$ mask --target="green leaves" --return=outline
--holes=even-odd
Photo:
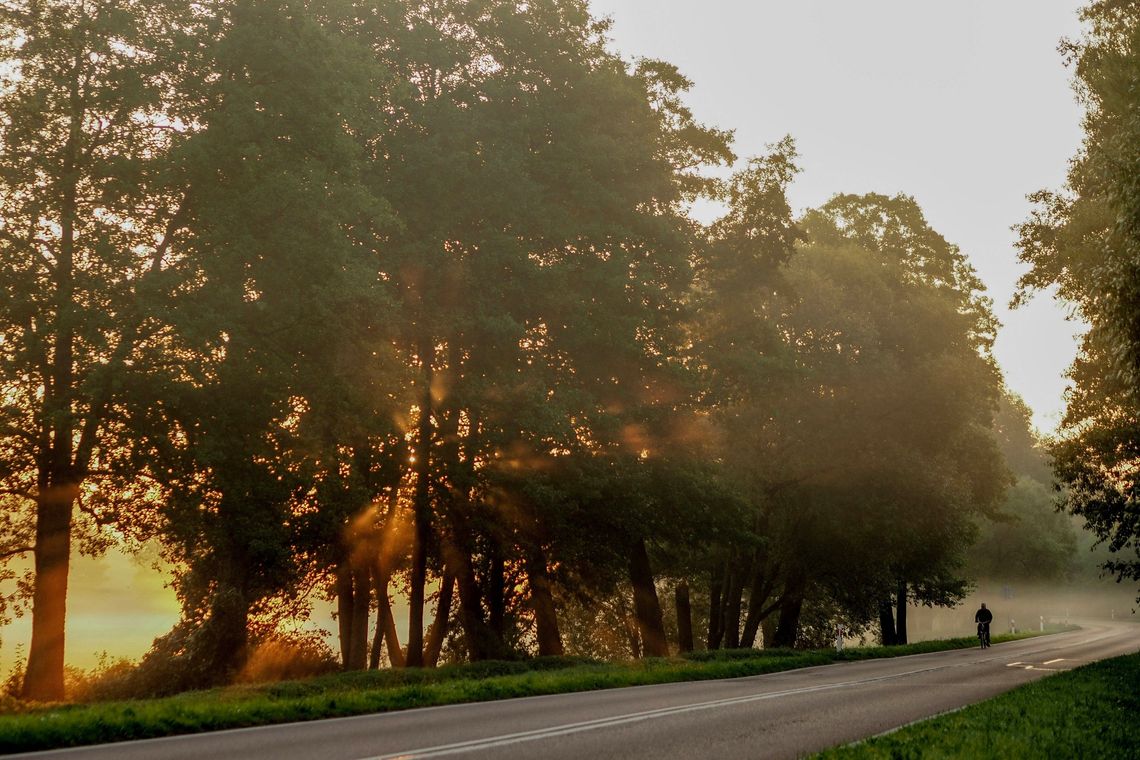
[[[1111,562],[1108,568],[1120,578],[1140,579],[1140,511],[1135,498],[1136,435],[1140,409],[1140,258],[1140,124],[1135,117],[1140,89],[1140,18],[1135,7],[1124,3],[1095,2],[1081,13],[1088,30],[1081,41],[1067,41],[1062,48],[1075,68],[1075,88],[1086,112],[1083,150],[1072,160],[1064,192],[1041,191],[1029,197],[1036,205],[1029,218],[1018,227],[1020,258],[1032,267],[1022,279],[1015,306],[1034,291],[1054,287],[1089,327],[1069,375],[1073,382],[1059,439],[1051,446],[1056,474],[1065,488],[1067,506],[1124,558]]]

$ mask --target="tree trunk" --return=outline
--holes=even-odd
[[[428,546],[431,534],[430,493],[429,481],[432,431],[432,353],[422,348],[421,359],[424,365],[424,374],[418,425],[415,469],[416,479],[413,501],[414,513],[414,522],[409,595],[409,634],[405,661],[407,667],[423,667],[424,610]]]
[[[502,643],[505,639],[505,616],[506,606],[505,563],[501,548],[493,541],[490,550],[489,573],[485,584],[488,609],[488,625],[500,642],[495,648],[501,650],[506,648]]]
[[[551,591],[545,555],[539,550],[528,556],[527,565],[528,582],[530,589],[530,605],[535,616],[537,644],[539,656],[561,656],[564,651],[559,629],[556,609]]]
[[[777,605],[773,604],[765,608],[764,604],[771,596],[773,583],[765,580],[765,573],[758,569],[754,575],[746,618],[740,644],[742,648],[753,648],[755,643],[762,621],[775,610]]]
[[[768,649],[776,647],[775,636],[778,616],[769,615],[762,618],[760,629],[764,648]]]
[[[734,570],[729,573],[725,599],[722,626],[724,633],[724,646],[728,649],[735,649],[740,647],[740,617],[742,604],[743,582],[740,571]]]
[[[895,640],[897,645],[904,645],[908,644],[907,625],[907,583],[903,580],[899,580],[896,599],[896,621]]]
[[[625,615],[624,622],[627,641],[633,659],[641,659],[642,653],[637,622],[634,615]]]
[[[678,637],[679,651],[683,653],[694,651],[694,641],[689,587],[686,581],[682,581],[676,585],[675,594],[675,602],[678,630]]]
[[[353,570],[352,575],[352,585],[351,647],[347,670],[362,670],[366,667],[368,650],[368,625],[370,613],[370,587],[368,571],[366,567]]]
[[[897,642],[893,616],[892,613],[892,601],[889,597],[880,602],[879,607],[879,616],[881,635],[881,641],[884,646],[894,646]]]
[[[386,621],[383,613],[378,610],[376,626],[369,651],[368,669],[375,670],[379,669],[385,633],[385,629]]]
[[[367,569],[353,569],[347,559],[338,566],[336,576],[337,607],[338,613],[338,629],[343,669],[347,671],[364,669],[367,661],[368,647],[368,628],[370,587]]]
[[[75,389],[75,249],[82,133],[86,111],[80,84],[85,59],[76,54],[68,91],[69,120],[68,135],[62,154],[59,247],[53,272],[55,288],[55,319],[51,363],[45,368],[51,379],[44,378],[43,417],[50,432],[45,431],[38,455],[42,457],[38,471],[34,557],[35,575],[32,610],[32,634],[22,691],[24,699],[39,701],[61,701],[64,697],[64,676],[67,592],[69,575],[73,507],[79,495],[81,476],[76,472],[73,458],[75,423],[72,399]]]
[[[793,648],[798,638],[799,624],[804,595],[804,585],[801,579],[794,578],[787,584],[781,598],[779,619],[777,625],[774,640],[775,646]]]
[[[219,564],[216,590],[212,593],[209,616],[203,624],[200,636],[204,642],[201,671],[204,675],[201,681],[194,683],[195,687],[206,687],[230,682],[235,674],[244,666],[248,658],[248,622],[250,605],[246,590],[242,587],[246,576],[232,558],[225,558]]]
[[[473,662],[490,658],[488,640],[492,635],[483,616],[482,595],[470,558],[461,547],[453,547],[448,562],[455,565],[456,578],[460,605],[460,620],[468,653],[468,658]]]
[[[663,657],[669,655],[665,634],[662,613],[644,540],[637,540],[631,547],[629,570],[634,593],[634,606],[644,657]]]
[[[710,586],[710,607],[708,631],[706,645],[708,650],[719,649],[723,636],[722,594],[724,586],[724,576],[721,572],[714,570],[711,575]]]
[[[454,573],[445,568],[441,582],[440,591],[435,617],[431,625],[424,658],[426,667],[437,667],[443,643],[447,633],[450,617],[455,579]]]
[[[335,583],[337,610],[338,636],[343,669],[348,671],[352,653],[353,587],[352,574],[347,559],[337,565]]]
[[[32,635],[22,691],[24,699],[36,701],[61,701],[64,697],[64,669],[67,592],[70,560],[72,511],[78,488],[74,486],[63,487],[48,485],[42,488],[37,504],[35,549],[34,554],[35,579],[32,614]]]
[[[374,669],[379,667],[381,637],[386,642],[389,659],[392,667],[404,667],[407,662],[398,640],[398,635],[388,595],[388,581],[389,575],[378,563],[373,569],[373,575],[374,593],[378,608],[376,637],[371,658],[370,666]]]

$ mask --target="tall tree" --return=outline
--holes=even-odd
[[[781,488],[770,512],[768,531],[782,558],[781,570],[797,581],[782,643],[792,644],[798,597],[814,588],[841,603],[857,621],[876,607],[866,592],[877,588],[888,618],[892,606],[904,612],[907,599],[944,604],[963,592],[961,564],[973,533],[973,516],[992,512],[1008,480],[991,431],[1001,380],[989,352],[995,324],[979,283],[960,251],[931,229],[913,198],[841,195],[805,217],[803,225],[810,241],[790,263],[787,274],[792,301],[779,321],[796,356],[797,369],[764,430],[772,442],[763,477]]]
[[[1114,553],[1105,566],[1120,579],[1140,580],[1140,482],[1136,477],[1140,448],[1140,213],[1140,126],[1134,116],[1140,97],[1140,10],[1134,4],[1105,1],[1090,3],[1081,14],[1087,30],[1083,39],[1063,42],[1062,49],[1075,71],[1075,89],[1085,110],[1083,146],[1071,163],[1065,189],[1060,192],[1041,191],[1031,196],[1037,207],[1020,228],[1020,257],[1032,268],[1023,278],[1016,304],[1036,290],[1056,286],[1058,295],[1074,306],[1077,315],[1089,325],[1069,374],[1072,386],[1058,438],[1051,447],[1055,474],[1064,489],[1065,503]]]
[[[132,440],[118,407],[130,376],[145,374],[159,357],[163,337],[162,304],[179,278],[172,270],[174,244],[185,222],[188,201],[174,152],[191,130],[193,107],[181,101],[180,73],[192,68],[193,48],[185,43],[200,26],[189,2],[26,1],[5,2],[0,8],[0,267],[0,498],[15,531],[0,552],[4,558],[27,551],[34,554],[32,636],[23,693],[29,699],[54,700],[62,698],[69,563],[76,533],[89,538],[93,527],[115,519],[108,491],[99,483]],[[123,488],[118,496],[130,499],[131,489]]]
[[[202,129],[185,147],[192,203],[186,224],[190,234],[180,247],[189,284],[172,297],[169,319],[177,349],[166,371],[139,400],[135,412],[157,431],[136,454],[153,463],[165,492],[157,526],[171,560],[186,570],[176,580],[186,620],[159,651],[187,662],[180,670],[188,687],[223,681],[244,663],[255,613],[272,617],[272,601],[293,593],[319,548],[300,543],[312,534],[314,510],[341,521],[369,504],[370,434],[382,439],[388,428],[370,423],[387,408],[389,388],[380,389],[390,354],[386,292],[378,256],[378,236],[389,218],[386,205],[366,186],[362,174],[380,123],[379,108],[387,80],[368,50],[338,28],[338,3],[281,0],[277,2],[237,2],[222,7],[218,26],[224,30],[210,45]],[[330,469],[352,482],[356,488],[334,488],[327,474]],[[369,583],[357,575],[354,584],[367,599]],[[353,425],[341,404],[356,402]]]
[[[795,223],[786,192],[797,170],[794,142],[786,137],[768,155],[750,160],[746,167],[734,174],[727,187],[728,212],[709,228],[710,240],[701,257],[696,295],[698,316],[694,328],[695,359],[707,389],[701,401],[710,409],[719,435],[719,451],[714,451],[750,512],[709,559],[711,610],[706,644],[710,647],[752,646],[762,620],[776,609],[770,598],[780,588],[771,547],[766,540],[766,514],[771,484],[763,481],[760,463],[769,456],[768,441],[758,432],[767,429],[778,402],[778,388],[787,381],[792,369],[792,353],[781,334],[778,319],[786,267],[804,233]]]
[[[727,155],[726,135],[697,125],[679,99],[688,82],[665,64],[642,62],[632,70],[606,48],[605,30],[578,0],[545,0],[536,3],[382,3],[374,35],[383,61],[409,83],[376,173],[403,226],[392,238],[392,276],[406,313],[401,341],[417,372],[412,554],[409,665],[420,658],[425,590],[431,566],[454,571],[468,656],[475,658],[505,653],[505,623],[517,601],[507,577],[524,567],[540,598],[550,569],[551,534],[530,509],[510,468],[537,469],[573,452],[589,456],[624,447],[646,395],[643,378],[668,376],[669,330],[691,273],[688,264],[696,229],[682,215],[682,202],[704,187],[696,172],[701,163]]]

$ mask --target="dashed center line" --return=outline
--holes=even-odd
[[[1048,665],[1063,661],[1064,661],[1065,658],[1058,658],[1048,661],[1044,662],[1043,665]]]

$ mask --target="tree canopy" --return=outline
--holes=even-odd
[[[1074,88],[1085,111],[1083,145],[1071,164],[1064,190],[1041,191],[1030,197],[1036,204],[1030,218],[1019,226],[1021,259],[1032,267],[1022,280],[1018,302],[1037,290],[1053,287],[1089,327],[1069,374],[1072,381],[1060,434],[1051,447],[1054,468],[1070,510],[1081,517],[1114,553],[1105,566],[1120,579],[1140,580],[1140,506],[1136,476],[1140,438],[1140,272],[1137,268],[1140,257],[1140,129],[1135,118],[1140,82],[1140,10],[1128,3],[1092,2],[1081,14],[1088,31],[1082,39],[1068,41],[1061,47],[1075,73]]]
[[[260,645],[289,638],[321,601],[334,604],[339,666],[347,669],[601,651],[660,657],[678,649],[813,644],[837,621],[860,630],[878,623],[887,642],[905,641],[906,603],[953,604],[967,587],[964,560],[980,519],[995,516],[1014,473],[1036,478],[1032,457],[1008,444],[1029,434],[1009,419],[991,350],[997,325],[977,274],[907,195],[841,195],[798,217],[787,198],[799,160],[791,136],[738,161],[729,131],[699,122],[684,100],[692,83],[668,61],[622,59],[583,0],[381,0],[231,0],[98,3],[94,0],[13,0],[0,7],[0,561],[30,555],[34,566],[4,601],[31,607],[34,631],[22,691],[31,700],[63,697],[67,585],[72,546],[95,554],[113,543],[156,542],[173,575],[183,617],[130,674],[132,695],[204,687],[237,677]],[[1042,488],[1022,480],[1008,504],[1014,514]],[[694,202],[713,203],[720,216],[703,225],[690,214]],[[407,629],[398,631],[396,608],[407,606]],[[298,646],[325,647],[318,633]]]

